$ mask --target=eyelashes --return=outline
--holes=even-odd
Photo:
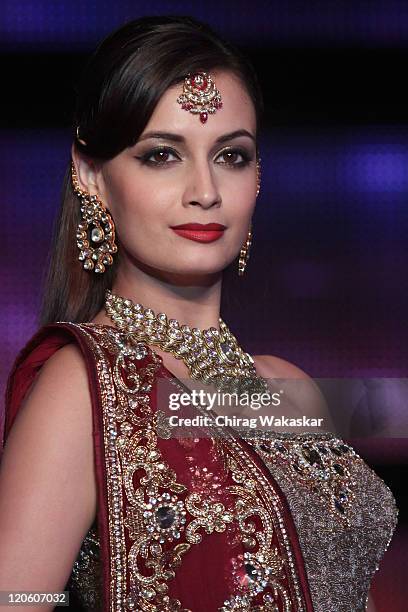
[[[176,151],[170,147],[164,146],[160,146],[152,149],[140,156],[135,157],[144,165],[155,167],[165,166],[175,162],[180,161],[180,157]],[[217,155],[216,159],[220,158],[228,159],[228,156],[232,156],[235,160],[237,156],[241,156],[241,160],[237,161],[231,161],[231,158],[227,161],[218,162],[218,164],[227,166],[234,169],[246,167],[253,158],[246,150],[240,147],[233,147],[222,151]],[[171,155],[176,159],[168,159]]]
[[[174,150],[169,147],[157,147],[150,150],[142,155],[136,157],[144,164],[154,166],[166,165],[174,160],[170,160],[169,163],[168,157],[172,155],[174,157],[179,159],[178,155]],[[150,159],[154,156],[158,157],[155,159]]]

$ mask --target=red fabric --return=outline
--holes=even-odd
[[[188,561],[178,569],[175,580],[171,583],[170,594],[180,599],[186,607],[192,610],[216,610],[220,602],[229,598],[234,591],[232,578],[226,581],[225,577],[231,577],[231,558],[243,554],[245,550],[241,542],[234,546],[229,544],[228,531],[213,535],[188,552]],[[176,471],[179,481],[188,486],[190,492],[198,488],[188,470],[188,465],[205,466],[209,472],[215,472],[224,480],[219,500],[226,507],[231,506],[231,501],[225,493],[225,486],[235,485],[231,479],[226,478],[221,465],[208,461],[211,454],[211,438],[201,438],[197,444],[191,438],[185,440],[186,446],[190,448],[187,454],[182,445],[177,439],[172,438],[168,440],[160,440],[159,445],[162,453]],[[278,494],[284,509],[285,527],[289,534],[306,607],[306,612],[313,612],[313,607],[303,557],[294,523],[285,497],[279,486],[253,447],[240,438],[236,439],[245,453],[250,455],[252,459],[262,471],[272,487]],[[180,385],[183,385],[163,364],[161,370],[163,376],[168,379],[175,378]],[[202,585],[203,580],[212,587],[203,590]],[[195,460],[188,462],[189,456]]]
[[[87,369],[92,400],[93,420],[94,454],[98,491],[98,528],[100,540],[103,574],[103,610],[110,611],[110,575],[107,490],[103,431],[102,408],[95,359],[84,337],[79,330],[63,323],[56,323],[44,327],[31,339],[18,356],[9,377],[6,394],[6,407],[4,437],[5,442],[22,401],[40,368],[52,354],[67,343],[76,342],[81,349]],[[232,563],[246,550],[237,536],[236,527],[228,527],[224,532],[207,535],[202,527],[198,531],[202,537],[200,544],[194,544],[182,558],[181,565],[177,568],[175,577],[168,582],[170,596],[180,600],[183,606],[195,612],[213,612],[236,592],[237,580],[244,582],[248,578],[237,569],[234,576]],[[211,438],[200,438],[196,443],[192,439],[180,440],[173,438],[166,440],[159,438],[158,443],[163,458],[176,473],[178,482],[188,487],[188,493],[197,492],[207,499],[219,501],[230,508],[235,497],[226,492],[226,486],[235,485],[219,458],[213,452]],[[307,612],[313,611],[303,559],[295,527],[285,498],[269,471],[250,445],[241,440],[241,447],[252,459],[264,473],[273,489],[278,493],[284,509],[286,529],[289,534],[297,567],[300,584],[305,599]],[[162,378],[176,378],[162,365],[159,374]],[[126,548],[129,552],[132,543],[126,529]],[[153,409],[157,409],[157,396],[152,392]],[[140,362],[140,367],[150,360],[148,356]],[[275,535],[273,544],[281,548]],[[253,520],[259,528],[259,518]]]

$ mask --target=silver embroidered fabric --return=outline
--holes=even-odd
[[[100,544],[96,522],[95,521],[84,538],[76,560],[73,566],[72,571],[66,589],[74,592],[84,612],[98,611],[102,611],[102,572],[100,550]]]
[[[305,564],[312,599],[315,612],[365,612],[370,582],[389,543],[396,526],[398,512],[393,495],[388,487],[358,455],[350,456],[348,468],[354,482],[354,494],[349,525],[328,511],[327,504],[309,487],[305,487],[296,477],[296,473],[282,462],[268,461],[263,453],[262,458],[285,495],[296,527]],[[337,438],[316,435],[314,440],[323,446],[329,445],[329,439],[342,441]],[[276,434],[276,439],[284,440],[287,444],[293,434]],[[311,434],[305,434],[305,438],[310,439]]]

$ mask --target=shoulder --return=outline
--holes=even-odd
[[[326,401],[317,383],[302,369],[296,365],[286,360],[276,356],[270,355],[255,355],[253,357],[256,369],[259,375],[268,380],[269,386],[273,388],[277,383],[273,379],[279,379],[278,388],[284,390],[285,396],[290,403],[291,411],[294,409],[298,417],[303,416],[317,418],[323,418],[322,429],[332,429],[333,426]]]
[[[97,505],[97,491],[92,430],[92,412],[85,367],[80,349],[73,343],[59,348],[43,362],[23,400],[17,403],[18,412],[9,432],[2,456],[0,476],[0,530],[2,537],[0,560],[0,588],[17,583],[17,574],[23,573],[27,584],[47,585],[53,591],[66,582],[85,534],[95,518]],[[27,558],[33,558],[35,550],[35,563],[27,563]]]
[[[92,434],[93,426],[92,401],[88,381],[88,376],[81,350],[75,343],[69,343],[58,349],[43,363],[18,406],[15,420],[9,432],[6,447],[15,448],[17,454],[19,448],[24,448],[32,453],[34,459],[39,466],[48,461],[69,466],[78,471],[87,466],[91,469],[93,446]]]
[[[34,411],[38,419],[50,420],[53,415],[65,426],[69,424],[75,427],[75,422],[79,423],[79,429],[85,425],[85,421],[89,422],[90,410],[85,409],[91,406],[91,402],[86,364],[81,350],[75,342],[71,342],[59,348],[49,357],[45,361],[38,371],[25,396],[19,413]]]
[[[291,378],[312,380],[306,372],[294,364],[284,359],[271,355],[255,355],[253,357],[257,371],[263,376],[267,378]]]
[[[52,385],[59,385],[72,387],[72,376],[76,378],[75,382],[83,381],[87,381],[86,366],[82,351],[75,342],[70,342],[57,350],[46,361],[40,371],[38,378],[47,379],[47,384]]]

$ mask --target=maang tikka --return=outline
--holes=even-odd
[[[78,225],[76,234],[77,244],[80,252],[78,259],[83,262],[83,268],[89,271],[94,270],[95,273],[104,273],[107,265],[112,265],[113,261],[112,254],[117,253],[117,247],[115,243],[115,229],[112,217],[96,194],[92,195],[80,188],[74,163],[72,160],[71,165],[71,176],[73,189],[75,193],[79,198],[81,202],[81,220]]]
[[[202,71],[192,74],[188,74],[183,83],[183,93],[177,98],[177,102],[181,104],[181,108],[194,114],[199,114],[200,120],[203,124],[206,123],[209,114],[214,114],[217,110],[221,109],[223,105],[221,95],[214,82],[213,78],[207,73]]]
[[[238,275],[241,276],[244,274],[247,263],[249,259],[251,244],[252,246],[252,223],[251,221],[249,228],[246,240],[241,248],[239,256],[238,267]],[[256,164],[256,180],[257,182],[256,197],[258,197],[260,191],[261,171],[261,160],[262,159],[258,158]]]

